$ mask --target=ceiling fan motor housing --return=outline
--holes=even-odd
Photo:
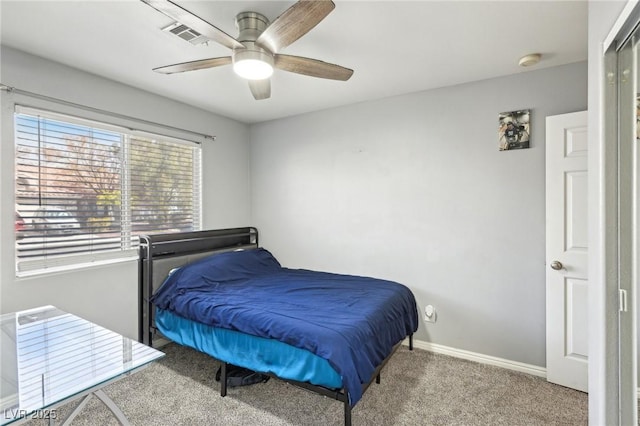
[[[236,28],[238,29],[239,33],[237,40],[242,43],[248,41],[253,42],[259,37],[269,24],[269,20],[264,15],[254,12],[241,12],[236,17]]]
[[[234,68],[238,73],[243,74],[238,69],[236,64],[243,61],[258,61],[269,65],[272,73],[274,62],[273,53],[266,50],[256,44],[255,41],[266,28],[269,24],[269,20],[264,15],[254,12],[242,12],[236,16],[236,26],[239,31],[238,41],[244,45],[245,49],[234,49],[233,54],[233,60]]]

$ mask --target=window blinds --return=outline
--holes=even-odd
[[[198,144],[157,135],[135,133],[119,127],[22,107],[15,113],[16,251],[17,274],[135,256],[138,243],[138,235],[196,230],[200,229],[201,168],[201,149]]]

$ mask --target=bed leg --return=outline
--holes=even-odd
[[[380,374],[379,373],[376,377],[376,384],[380,384],[381,380]]]
[[[413,334],[410,334],[409,337],[409,349],[412,350],[413,350]]]
[[[221,397],[225,397],[227,393],[227,379],[226,381],[227,373],[227,364],[226,362],[222,362],[221,367],[221,374],[220,381],[221,385],[220,392]]]
[[[344,425],[347,426],[351,426],[351,407],[349,403],[349,399],[347,394],[345,394],[344,409]]]

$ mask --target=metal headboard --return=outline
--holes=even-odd
[[[181,266],[212,254],[243,248],[258,248],[258,230],[254,227],[238,228],[140,236],[139,265],[139,341],[153,347],[155,342],[159,337],[155,325],[154,310],[150,299],[154,292],[162,283],[171,269]]]

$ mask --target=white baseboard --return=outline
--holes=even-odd
[[[484,364],[496,366],[512,370],[526,373],[541,377],[546,378],[546,368],[529,364],[509,360],[492,356],[454,348],[438,344],[414,339],[413,343],[414,347],[436,353],[477,362]],[[408,346],[408,338],[402,343]]]
[[[526,373],[541,377],[546,378],[546,368],[518,362],[464,350],[454,348],[434,343],[414,339],[413,343],[414,347],[435,353],[442,354],[454,357],[473,361],[481,363],[500,367],[512,370]],[[640,386],[637,390],[638,399],[640,400]],[[403,344],[408,346],[410,340],[406,339]]]

